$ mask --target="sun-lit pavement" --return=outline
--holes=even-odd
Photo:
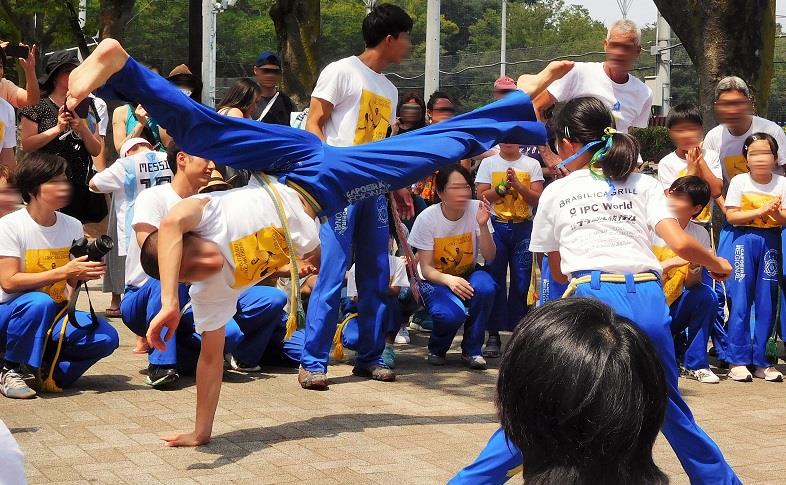
[[[141,371],[146,359],[132,354],[133,337],[118,320],[112,321],[121,333],[121,347],[109,358],[99,363],[69,391],[62,395],[48,395],[28,402],[0,398],[0,414],[24,450],[29,483],[201,483],[416,484],[444,483],[463,465],[472,460],[497,426],[492,397],[497,371],[471,372],[460,365],[458,350],[450,354],[447,367],[433,368],[424,361],[427,334],[413,334],[412,345],[399,346],[398,382],[380,383],[355,378],[348,364],[338,364],[330,368],[331,388],[326,393],[301,390],[293,370],[271,369],[256,375],[226,373],[211,444],[195,449],[169,449],[159,441],[160,434],[192,428],[196,393],[193,378],[184,379],[178,390],[158,391],[145,386]],[[786,483],[786,384],[722,382],[715,386],[681,380],[682,391],[702,426],[716,440],[745,483]],[[666,440],[658,440],[655,458],[675,483],[689,483]],[[106,308],[109,299],[94,291],[96,309]]]

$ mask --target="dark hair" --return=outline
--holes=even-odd
[[[4,69],[7,67],[7,59],[5,54],[4,49],[0,48],[0,66],[1,64]]]
[[[698,215],[709,202],[711,198],[711,194],[709,186],[704,180],[697,176],[684,176],[675,180],[669,189],[669,193],[673,195],[684,195],[689,198],[693,206],[701,206],[701,209],[694,216]]]
[[[473,187],[472,178],[468,170],[459,164],[454,164],[441,168],[435,175],[435,184],[437,192],[444,192],[451,174],[455,172],[460,173],[471,187]],[[474,187],[473,189],[473,195],[474,193]]]
[[[578,97],[567,102],[555,117],[554,122],[554,128],[558,140],[566,139],[586,145],[592,142],[601,140],[604,136],[606,128],[615,128],[614,119],[610,111],[599,99],[592,97]],[[599,160],[599,164],[603,171],[604,176],[612,180],[624,180],[636,169],[639,155],[639,145],[634,137],[616,131],[612,136],[612,145],[606,154]],[[593,155],[605,147],[605,143],[600,143],[587,150]]]
[[[703,118],[699,109],[697,106],[689,103],[683,103],[671,108],[667,117],[666,124],[667,128],[671,129],[675,125],[681,123],[689,123],[700,126],[703,126]]]
[[[411,32],[413,26],[413,22],[410,16],[400,6],[385,3],[374,6],[363,20],[362,27],[362,33],[366,48],[372,48],[377,46],[389,35],[398,38],[398,35],[403,32]]]
[[[748,150],[750,146],[753,142],[758,141],[766,140],[769,144],[771,150],[777,161],[779,148],[777,141],[769,133],[758,132],[751,135],[745,139],[743,147],[743,154],[747,161]]]
[[[429,110],[433,109],[437,100],[442,99],[446,99],[455,105],[455,103],[451,97],[446,93],[442,91],[434,91],[430,96],[426,106]]]
[[[401,109],[403,105],[408,103],[408,101],[413,100],[421,109],[421,118],[413,129],[421,128],[426,126],[426,105],[422,97],[416,92],[410,91],[400,98],[397,108],[397,112],[400,117],[401,113]]]
[[[40,152],[32,152],[27,155],[18,165],[15,172],[14,179],[24,201],[24,202],[29,203],[31,199],[39,194],[41,185],[59,176],[67,173],[68,165],[67,161],[59,155]]]
[[[668,478],[653,462],[652,449],[664,418],[667,401],[666,379],[660,361],[647,336],[628,319],[616,315],[610,307],[595,299],[573,297],[554,301],[530,312],[515,329],[501,360],[497,388],[497,405],[502,426],[508,438],[522,450],[524,459],[524,477],[527,485],[608,483],[667,484]]]
[[[158,230],[155,230],[148,235],[141,247],[140,256],[140,261],[143,271],[149,276],[160,281],[160,276],[158,260]]]
[[[236,81],[224,95],[218,105],[217,111],[223,108],[236,108],[240,110],[245,114],[255,103],[257,98],[261,92],[261,89],[255,81],[249,78],[241,78]]]
[[[176,174],[178,169],[177,164],[177,156],[182,150],[178,144],[173,140],[172,140],[167,147],[166,156],[168,164],[173,174]]]

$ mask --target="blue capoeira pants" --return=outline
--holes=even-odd
[[[688,335],[683,357],[683,365],[690,370],[708,369],[707,344],[709,340],[712,326],[716,318],[717,301],[714,290],[705,284],[701,283],[693,287],[685,289],[681,295],[670,305],[671,327],[672,334],[676,335],[683,332],[687,329]]]
[[[190,99],[163,78],[129,58],[124,67],[111,77],[99,94],[104,99],[118,99],[143,105],[149,114],[162,125],[185,152],[223,163],[237,169],[250,169],[279,174],[281,180],[299,191],[315,208],[321,216],[330,217],[351,203],[409,185],[430,175],[441,167],[482,153],[501,142],[529,145],[546,143],[546,133],[543,124],[538,122],[529,96],[520,91],[473,111],[419,130],[363,145],[347,147],[333,147],[325,144],[316,136],[306,131],[283,126],[224,116]]]
[[[487,324],[487,331],[512,331],[524,316],[527,310],[527,295],[531,280],[532,270],[532,254],[529,250],[529,246],[532,229],[532,221],[512,222],[503,222],[494,218],[492,222],[494,229],[493,235],[496,246],[496,256],[491,265],[490,271],[499,290],[496,294],[493,309]],[[506,293],[508,269],[510,268],[510,287]]]
[[[662,430],[693,484],[736,484],[741,483],[732,469],[726,462],[719,448],[696,423],[689,408],[682,398],[678,389],[678,373],[671,332],[669,312],[660,283],[655,281],[635,283],[631,274],[626,283],[600,282],[600,272],[592,271],[592,282],[578,285],[575,295],[599,299],[613,308],[616,313],[633,321],[649,338],[661,359],[667,382],[669,398]],[[463,469],[451,480],[450,484],[500,484],[506,481],[510,470],[523,463],[521,451],[506,439],[503,432],[498,432],[493,437],[476,462]]]
[[[568,287],[568,283],[563,284],[553,280],[549,263],[548,256],[544,254],[542,259],[541,268],[541,280],[539,300],[539,305],[544,305],[544,304],[554,300],[560,299]]]
[[[0,348],[4,351],[6,360],[38,369],[44,361],[53,358],[66,316],[59,317],[47,342],[47,333],[62,306],[55,303],[49,295],[43,292],[31,291],[22,294],[10,301],[0,304]],[[79,328],[69,323],[66,327],[60,355],[53,376],[57,384],[61,387],[70,386],[93,365],[101,359],[110,355],[119,345],[119,337],[117,331],[103,319],[98,318],[98,327],[92,328],[91,314],[77,310],[76,317]]]

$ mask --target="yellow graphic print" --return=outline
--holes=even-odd
[[[69,261],[69,247],[64,248],[36,249],[29,249],[25,251],[24,260],[24,272],[37,273],[48,271],[66,265]],[[48,294],[55,302],[60,303],[66,300],[65,290],[66,282],[67,281],[63,280],[41,288],[40,291]]]
[[[5,129],[5,125],[1,120],[0,123],[0,144],[3,140],[3,138]]]
[[[735,176],[740,174],[749,172],[745,158],[742,154],[728,156],[723,159],[723,163],[729,180]]]
[[[697,222],[704,223],[709,222],[711,218],[711,211],[712,201],[709,202],[701,212],[698,216],[692,219]],[[687,169],[683,169],[677,176],[679,178],[687,175]]]
[[[510,193],[495,203],[494,207],[497,218],[506,222],[521,222],[531,217],[531,210],[525,199],[517,192],[512,187]],[[496,187],[507,179],[507,171],[501,172],[492,172],[492,188]],[[527,188],[530,183],[530,173],[516,170],[515,172],[520,182]]]
[[[435,238],[434,245],[434,267],[442,273],[457,276],[467,275],[474,268],[474,251],[472,233],[465,233],[459,235],[440,238]]]
[[[254,284],[265,279],[273,273],[290,262],[286,240],[282,229],[274,227],[268,227],[230,243],[230,248],[233,256],[235,281],[232,287],[239,288]]]
[[[684,285],[687,275],[689,264],[671,269],[663,274],[663,291],[666,297],[667,304],[670,305],[681,295],[684,289]],[[661,262],[677,256],[669,247],[652,246],[652,250],[657,259]]]
[[[358,145],[383,139],[387,135],[387,131],[390,125],[390,119],[392,112],[392,100],[363,89],[358,111],[357,129],[355,133],[354,144]]]
[[[777,196],[758,193],[743,193],[740,210],[746,211],[760,208],[769,203],[777,198]],[[771,216],[767,215],[768,216],[759,217],[744,226],[763,228],[770,228],[781,227]]]

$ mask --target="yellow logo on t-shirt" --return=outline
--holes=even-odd
[[[62,248],[34,249],[29,249],[25,251],[24,262],[24,272],[31,273],[38,273],[48,271],[68,264],[69,260],[69,247]],[[63,280],[41,288],[40,291],[48,294],[55,302],[60,303],[66,300],[65,290],[66,282],[67,281]]]
[[[760,208],[776,199],[779,196],[757,193],[743,193],[740,210],[747,211]],[[766,216],[758,217],[747,224],[743,224],[746,226],[762,228],[771,228],[780,227],[780,224],[770,216]]]
[[[5,128],[5,124],[1,121],[0,122],[0,143],[2,143],[4,135]]]
[[[530,207],[524,198],[519,193],[512,189],[509,194],[497,201],[494,206],[496,217],[505,222],[521,222],[531,217],[531,212]],[[503,182],[507,180],[507,171],[492,172],[492,188],[496,187]],[[522,185],[529,186],[530,182],[530,173],[516,170],[515,173]]]
[[[385,97],[363,89],[361,97],[358,112],[357,128],[355,133],[354,144],[358,145],[383,139],[387,135],[387,131],[390,125],[390,119],[392,112],[392,101]]]
[[[699,215],[692,219],[695,221],[702,223],[706,223],[710,221],[711,217],[711,208],[712,202],[710,201],[704,208]],[[678,178],[682,177],[687,175],[687,169],[684,169],[678,173]]]
[[[684,290],[684,286],[687,275],[689,264],[671,269],[663,274],[663,291],[666,297],[667,304],[670,305],[681,295]],[[661,262],[677,256],[670,248],[661,246],[652,246],[652,250],[657,259]]]
[[[248,235],[230,243],[230,248],[233,256],[235,281],[231,288],[239,288],[254,284],[265,279],[277,270],[290,262],[289,253],[286,240],[282,229],[274,227],[267,227],[255,233]]]
[[[737,175],[749,172],[745,158],[741,153],[736,155],[731,155],[724,158],[723,161],[726,171],[728,178],[730,179]]]
[[[470,272],[474,266],[474,251],[472,233],[464,233],[459,235],[440,238],[435,238],[434,243],[434,267],[442,273],[458,276],[464,275]]]

